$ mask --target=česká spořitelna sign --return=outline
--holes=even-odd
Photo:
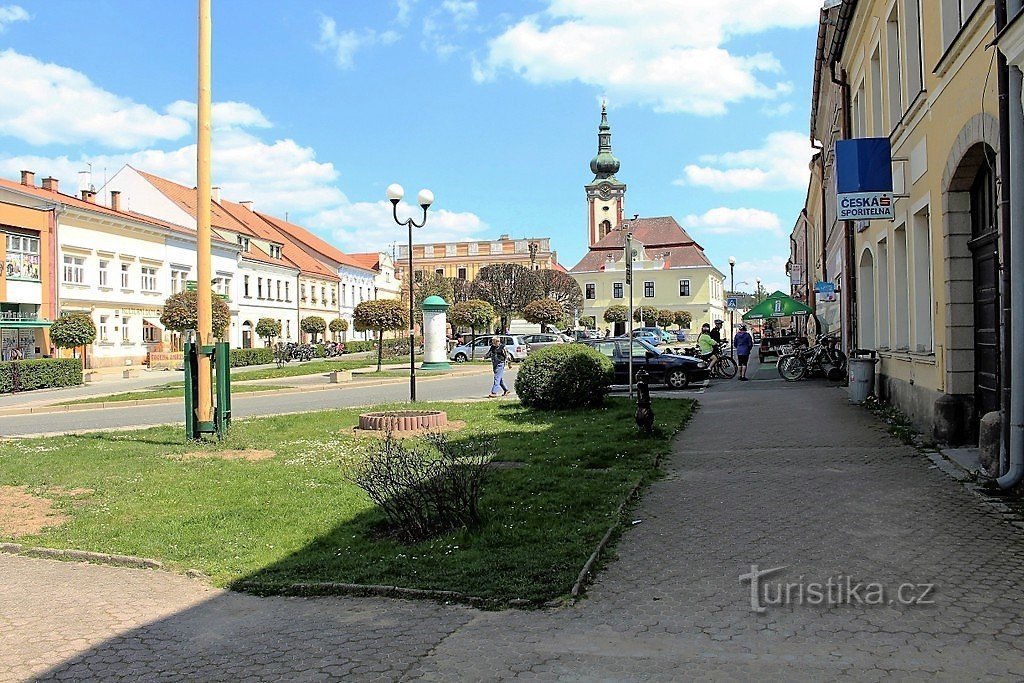
[[[895,219],[892,174],[891,146],[888,138],[862,138],[837,141],[836,146],[838,220],[862,220]]]

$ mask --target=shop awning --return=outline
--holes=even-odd
[[[40,319],[34,320],[14,320],[16,319],[7,320],[0,318],[0,329],[17,329],[48,328],[53,324],[53,321]]]
[[[163,330],[164,328],[159,319],[160,318],[143,317],[143,321],[148,324],[158,328],[159,329]]]

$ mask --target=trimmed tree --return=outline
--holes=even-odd
[[[164,305],[164,310],[160,318],[160,322],[166,329],[182,333],[188,330],[198,330],[198,300],[197,293],[192,291],[183,291],[168,297]],[[231,315],[229,306],[221,297],[211,290],[209,294],[212,301],[212,330],[215,337],[221,338],[228,327]]]
[[[346,332],[349,328],[349,324],[347,320],[339,318],[336,318],[329,323],[329,330],[334,334],[334,339],[336,342],[338,334]]]
[[[422,323],[422,305],[424,300],[431,296],[439,296],[447,303],[452,304],[455,295],[451,279],[435,273],[414,284],[415,297],[414,302],[414,311],[416,322]],[[408,289],[406,285],[403,289],[403,297],[406,307],[408,306]]]
[[[501,331],[507,330],[511,318],[515,313],[520,312],[531,302],[541,297],[541,287],[536,273],[525,266],[509,263],[498,263],[482,267],[472,285],[473,296],[491,304],[501,319]]]
[[[555,300],[563,306],[566,316],[571,319],[583,306],[583,293],[577,281],[566,272],[552,269],[542,269],[536,272],[542,295],[547,298]]]
[[[471,358],[475,357],[475,337],[477,329],[488,330],[495,316],[495,312],[492,306],[485,301],[472,299],[454,304],[448,312],[448,319],[454,325],[460,327],[469,327],[472,335],[471,348]]]
[[[325,332],[327,328],[327,323],[321,316],[309,316],[304,318],[300,322],[300,329],[304,332],[312,335],[312,343],[317,343],[317,335]]]
[[[590,329],[596,329],[596,320],[594,316],[581,316],[579,320],[580,324],[585,328]]]
[[[382,342],[384,330],[396,330],[408,328],[409,324],[405,307],[401,301],[395,300],[369,300],[361,303],[354,309],[354,319],[356,331],[372,330],[377,332],[378,340],[377,344],[378,354],[377,372],[381,372],[383,346]]]
[[[532,302],[525,306],[523,310],[523,316],[526,321],[540,325],[542,333],[547,325],[552,324],[556,325],[563,320],[566,313],[562,304],[553,299],[547,298],[543,298]]]
[[[456,278],[447,278],[452,286],[453,296],[450,301],[446,299],[449,303],[454,304],[466,302],[471,299],[471,283],[467,280]]]
[[[255,330],[258,337],[265,340],[266,346],[270,346],[272,339],[281,335],[282,330],[281,325],[277,320],[267,317],[263,317],[258,320]]]
[[[659,315],[659,309],[654,306],[641,306],[634,309],[633,319],[637,322],[641,322],[646,326],[650,327],[656,325]]]
[[[658,325],[664,329],[673,323],[675,319],[675,312],[667,309],[660,309],[658,312],[657,321]]]
[[[626,305],[616,304],[615,305],[611,305],[604,311],[603,318],[606,323],[624,323],[628,321],[628,308]]]
[[[91,316],[85,312],[68,312],[60,315],[50,328],[50,339],[56,347],[65,349],[72,348],[73,358],[77,358],[77,348],[90,344],[96,339],[97,331]]]
[[[678,325],[679,329],[689,328],[692,322],[692,315],[687,311],[677,311],[674,316],[674,322]]]

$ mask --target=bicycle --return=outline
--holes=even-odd
[[[709,377],[713,379],[731,379],[736,376],[738,369],[736,361],[730,356],[725,354],[720,350],[716,353],[705,354],[701,354],[698,348],[687,348],[683,350],[686,355],[700,358],[709,364]],[[710,360],[717,355],[717,361]]]
[[[815,347],[796,346],[792,352],[780,356],[777,365],[777,370],[780,376],[787,381],[798,381],[819,372],[831,378],[840,378],[845,374],[847,357],[837,346],[839,341],[837,336],[833,333],[829,334],[817,335]]]

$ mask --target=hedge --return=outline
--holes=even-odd
[[[254,365],[272,364],[274,361],[273,349],[264,347],[257,347],[245,349],[236,348],[230,350],[230,363],[231,367],[240,367]]]
[[[376,342],[368,340],[366,341],[348,341],[344,342],[344,353],[352,353],[368,351],[372,351],[376,349]]]
[[[524,405],[544,409],[569,408],[601,404],[614,378],[612,361],[594,348],[580,344],[560,344],[547,347],[530,353],[522,364],[515,381],[516,393]]]
[[[46,388],[75,386],[83,384],[83,372],[82,359],[36,359],[0,362],[0,393],[8,393]]]

